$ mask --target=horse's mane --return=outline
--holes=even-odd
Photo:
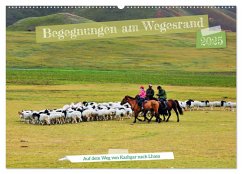
[[[136,99],[132,97],[127,95],[127,96],[124,97],[127,98],[125,97],[132,99]]]

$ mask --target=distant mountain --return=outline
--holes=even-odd
[[[58,14],[53,14],[45,16],[39,17],[30,17],[22,19],[7,27],[7,30],[14,31],[34,31],[36,26],[54,25],[67,24],[75,24],[80,23],[95,22],[93,21],[73,14],[67,13],[56,13]]]
[[[135,19],[157,18],[164,17],[186,16],[191,15],[195,15],[208,14],[209,18],[209,26],[221,25],[222,29],[232,31],[236,31],[236,7],[232,8],[131,8],[125,8],[121,10],[117,8],[59,8],[45,9],[41,8],[35,9],[7,9],[7,26],[15,22],[20,19],[28,17],[48,15],[48,14],[55,13],[64,12],[77,15],[97,22],[108,21],[126,20]]]

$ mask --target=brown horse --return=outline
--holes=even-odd
[[[179,122],[179,114],[182,115],[183,115],[183,111],[179,104],[177,100],[174,100],[170,99],[168,100],[167,101],[167,105],[168,117],[165,121],[164,107],[164,103],[163,102],[159,102],[161,103],[159,109],[159,114],[163,115],[164,121],[168,122],[171,115],[171,110],[173,109],[175,112],[177,116],[177,122]]]
[[[143,121],[148,120],[149,123],[154,115],[156,116],[158,122],[162,121],[161,120],[159,116],[159,107],[160,105],[158,101],[154,100],[149,100],[144,102],[143,105],[144,116],[144,120],[142,120],[138,118],[138,114],[142,111],[140,106],[138,104],[137,99],[129,96],[125,96],[121,102],[121,106],[122,105],[126,103],[129,103],[131,107],[131,108],[134,112],[134,115],[135,119],[133,123],[136,123],[136,119],[140,120],[138,121]],[[146,116],[146,115],[148,111],[151,111],[152,115],[151,119],[148,119]]]

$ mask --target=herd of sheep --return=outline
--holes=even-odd
[[[21,120],[27,123],[47,125],[54,124],[75,123],[87,121],[101,121],[117,119],[115,120],[121,120],[125,117],[126,117],[130,118],[132,114],[132,111],[129,104],[127,104],[121,105],[120,102],[99,103],[91,102],[80,102],[75,104],[73,103],[69,105],[64,105],[62,108],[56,109],[51,110],[47,109],[39,111],[28,110],[24,110],[18,113],[21,119]]]
[[[64,105],[62,108],[50,110],[48,109],[38,111],[30,110],[24,110],[18,113],[21,120],[27,123],[34,124],[49,125],[53,124],[76,123],[88,121],[95,121],[118,120],[123,120],[124,117],[129,118],[132,116],[132,109],[128,103],[121,105],[120,102],[97,103],[95,102],[80,102],[75,104],[73,103],[69,105]],[[197,101],[190,99],[186,101],[179,101],[180,106],[185,110],[198,110],[208,108],[212,110],[215,108],[222,108],[223,111],[227,109],[233,111],[236,107],[236,103],[232,102],[220,101]]]
[[[223,101],[207,101],[209,100],[203,101],[198,101],[190,99],[189,100],[182,102],[184,101],[179,101],[180,106],[185,110],[187,110],[186,109],[191,111],[194,110],[201,110],[199,109],[205,110],[206,108],[210,108],[210,110],[213,110],[215,108],[221,108],[223,110],[227,110],[234,111],[234,110],[236,107],[236,103],[231,101],[227,102],[222,100]]]

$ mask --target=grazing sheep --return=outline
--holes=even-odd
[[[194,107],[194,100],[190,99],[186,101],[185,100],[186,106],[187,110],[189,107],[190,112]]]
[[[213,110],[215,106],[216,107],[221,107],[221,102],[219,101],[212,101],[211,103],[211,100],[208,104],[209,107],[210,105],[210,110]]]
[[[80,111],[68,110],[67,111],[63,111],[64,114],[66,119],[64,120],[68,123],[77,123],[82,121],[82,113]]]
[[[126,114],[126,113],[125,109],[121,108],[122,109],[116,109],[116,119],[120,120],[118,121],[123,120],[123,118]]]
[[[202,108],[204,110],[206,109],[204,108],[209,106],[209,101],[207,100],[205,101],[203,101],[199,102],[198,107],[198,109]]]
[[[39,115],[39,124],[46,125],[44,124],[48,125],[52,124],[50,123],[50,119],[49,115],[45,114],[46,113],[42,113],[40,114]]]
[[[236,103],[234,102],[224,102],[224,107],[225,111],[227,107],[230,111],[234,111],[234,110],[236,107]]]
[[[92,110],[88,109],[84,109],[86,110],[83,110],[82,115],[82,120],[85,121],[90,121],[92,118]]]
[[[215,107],[220,108],[223,110],[230,109],[232,111],[234,111],[234,108],[236,108],[236,103],[234,102],[228,102],[221,100],[223,101],[207,101],[209,100],[202,101],[198,101],[190,99],[184,102],[180,101],[179,100],[179,104],[183,107],[184,107],[184,103],[186,103],[186,108],[189,109],[190,109],[190,111],[194,110],[194,109],[198,110],[203,109],[201,110],[205,110],[205,108],[209,108],[210,106],[210,110],[214,110]]]
[[[130,119],[132,116],[133,112],[131,108],[127,108],[125,109],[126,113],[126,116]]]
[[[21,112],[18,112],[20,119],[24,121],[27,119],[32,119],[33,111],[26,111],[22,110]]]
[[[178,101],[179,104],[183,110],[186,110],[187,107],[187,103],[182,101]]]
[[[49,112],[46,114],[49,115],[51,124],[61,124],[65,123],[65,118],[64,120],[65,116],[63,112],[55,111],[56,110]]]
[[[62,109],[65,110],[66,110],[70,109],[70,105],[64,105]]]
[[[69,123],[78,123],[86,121],[96,121],[119,120],[123,120],[126,116],[126,118],[130,118],[132,116],[133,112],[130,105],[128,104],[121,105],[120,102],[106,102],[102,103],[88,102],[80,102],[76,103],[72,103],[68,105],[64,105],[62,108],[50,110],[46,109],[38,111],[28,110],[23,110],[20,112],[18,112],[20,119],[26,123],[33,124],[49,125]],[[184,109],[190,109],[190,111],[194,110],[194,109],[198,110],[208,108],[212,110],[216,107],[221,108],[224,110],[228,110],[233,111],[236,107],[236,102],[216,101],[199,101],[190,99],[185,101],[179,101],[180,106]]]

